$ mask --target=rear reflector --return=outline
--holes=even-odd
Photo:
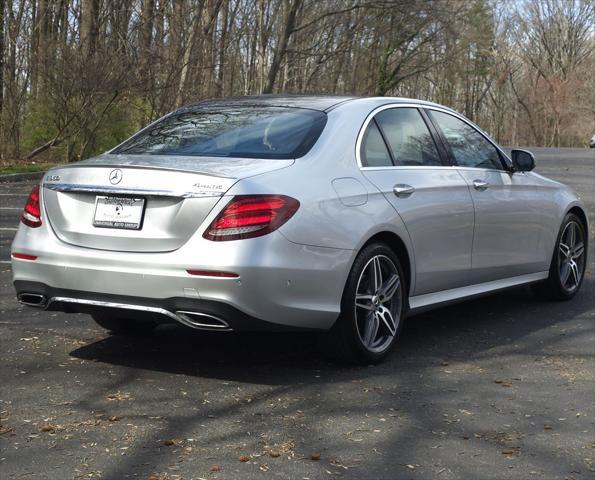
[[[238,274],[231,272],[218,271],[200,270],[186,270],[190,275],[201,276],[215,277],[224,278],[239,278]]]
[[[21,222],[29,227],[36,228],[42,226],[39,198],[39,185],[36,185],[32,190],[25,205],[24,209],[21,216]]]
[[[26,260],[30,260],[32,261],[37,259],[38,257],[36,256],[22,253],[18,253],[14,252],[16,253],[12,253],[12,257],[18,259]]]
[[[202,236],[213,241],[221,241],[253,238],[267,234],[277,229],[292,217],[300,206],[299,201],[291,197],[280,195],[236,195],[214,220]]]

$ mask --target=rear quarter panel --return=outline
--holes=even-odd
[[[362,246],[375,234],[387,231],[399,235],[408,251],[412,252],[410,239],[402,220],[380,191],[363,176],[356,163],[355,144],[358,133],[366,117],[377,105],[354,101],[329,112],[328,123],[319,140],[307,155],[297,160],[291,167],[241,180],[230,189],[228,195],[263,193],[274,193],[292,196],[300,202],[300,210],[279,230],[289,241],[300,244],[321,247],[351,250],[353,259]],[[410,252],[410,262],[415,265]]]

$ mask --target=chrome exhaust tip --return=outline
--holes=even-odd
[[[44,295],[35,293],[21,293],[17,296],[19,303],[29,306],[39,308],[45,308],[47,305],[47,299]]]
[[[194,328],[199,329],[217,330],[222,331],[231,329],[230,325],[225,320],[210,314],[186,311],[176,311],[176,315],[184,325]]]

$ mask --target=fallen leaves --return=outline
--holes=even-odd
[[[107,394],[105,395],[105,399],[109,401],[122,401],[131,400],[132,398],[130,394],[128,393],[123,393],[119,391],[118,392]]]
[[[310,459],[314,461],[319,461],[321,457],[321,454],[319,453],[313,453],[310,455]]]
[[[493,437],[497,444],[503,447],[500,453],[508,458],[516,457],[520,455],[521,446],[521,442],[523,437],[522,433],[515,431],[511,431],[507,432],[497,432]]]
[[[11,432],[13,429],[4,425],[0,425],[0,435]]]
[[[264,451],[272,458],[277,458],[283,455],[287,455],[289,457],[294,457],[295,442],[291,439],[281,443],[276,443],[271,446],[265,445]]]
[[[512,385],[512,383],[511,382],[499,379],[494,380],[494,383],[499,384],[503,387],[511,387]]]
[[[520,455],[520,447],[511,447],[513,448],[508,448],[501,451],[502,455],[504,455],[506,458],[511,459]]]
[[[239,457],[239,461],[242,462],[248,462],[250,461],[250,457],[246,455],[240,455]]]
[[[59,425],[54,425],[49,423],[45,423],[41,425],[40,424],[39,430],[42,432],[46,433],[55,434],[56,432],[64,430],[64,427],[63,427]]]
[[[165,473],[152,473],[148,478],[148,480],[166,480],[168,479],[168,475]]]
[[[212,467],[211,465],[210,472],[219,472],[221,471],[221,467],[218,465],[213,465]]]

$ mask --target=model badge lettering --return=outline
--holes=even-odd
[[[58,175],[47,175],[45,179],[46,182],[56,182],[60,181],[60,176]]]
[[[192,185],[198,189],[207,190],[222,190],[224,186],[221,184],[209,184],[195,183],[197,184]]]

